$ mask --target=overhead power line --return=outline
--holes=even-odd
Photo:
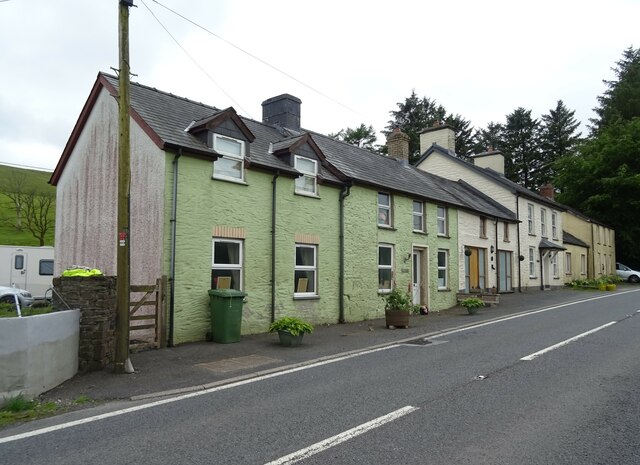
[[[252,118],[251,114],[244,109],[229,93],[225,91],[219,83],[202,67],[192,55],[188,52],[165,26],[148,6],[144,0],[141,0],[142,3],[149,12],[158,23],[178,46],[191,60],[218,88],[222,92],[239,108],[248,116]]]
[[[210,30],[190,19],[161,3],[157,0],[151,0],[155,3],[179,17],[211,35],[231,46],[241,52],[256,60],[292,80],[338,105],[356,114],[360,114],[358,112],[346,105],[315,88],[298,79],[268,62],[227,40]]]

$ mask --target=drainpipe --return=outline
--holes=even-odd
[[[276,288],[276,255],[275,257],[276,249],[276,203],[277,179],[281,171],[277,170],[272,179],[272,199],[271,232],[271,322],[275,322]]]
[[[168,341],[168,347],[173,347],[174,329],[174,308],[175,300],[174,296],[175,286],[175,268],[176,246],[176,227],[177,205],[178,171],[178,163],[179,159],[182,155],[182,149],[179,149],[173,160],[173,179],[172,202],[172,209],[170,222],[171,224],[171,240],[170,263],[170,279],[169,277],[170,289],[169,316]]]
[[[345,261],[344,238],[344,231],[345,227],[344,216],[344,201],[350,194],[351,182],[349,182],[343,186],[339,196],[339,276],[339,323],[345,323],[344,292],[344,284]]]
[[[516,216],[518,220],[516,224],[517,228],[517,251],[518,255],[517,259],[518,267],[518,292],[522,292],[521,285],[521,275],[522,277],[521,268],[522,261],[521,263],[520,256],[522,255],[521,251],[520,236],[520,223],[521,225],[519,210],[519,195],[520,194],[516,193]]]
[[[499,257],[498,250],[498,218],[496,218],[495,221],[495,253],[494,260],[495,268],[496,288],[496,292],[498,292],[499,288],[499,270],[498,255]]]

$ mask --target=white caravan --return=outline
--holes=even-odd
[[[33,246],[18,246],[0,245],[0,285],[24,289],[30,292],[35,299],[51,297],[47,291],[52,285],[54,265],[54,248],[50,246],[37,247]]]

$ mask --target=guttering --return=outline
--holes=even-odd
[[[344,284],[345,278],[344,274],[345,268],[345,258],[344,235],[345,224],[344,223],[344,201],[350,194],[350,190],[353,182],[349,182],[345,184],[340,192],[339,199],[339,316],[338,323],[345,323],[344,292]]]
[[[275,311],[276,299],[275,295],[276,291],[276,217],[276,205],[277,179],[280,174],[280,170],[277,170],[273,176],[272,181],[272,201],[271,224],[271,322],[275,322]]]
[[[168,347],[173,347],[174,329],[174,307],[175,301],[174,297],[175,285],[175,268],[176,246],[176,228],[177,206],[178,172],[178,163],[179,159],[182,155],[182,149],[179,149],[173,160],[173,178],[172,201],[172,209],[170,222],[171,226],[171,240],[170,263],[170,276],[169,280],[170,288],[169,315],[168,342],[167,340]]]

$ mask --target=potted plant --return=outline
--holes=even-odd
[[[312,325],[298,318],[286,316],[288,317],[283,317],[273,322],[269,328],[269,332],[278,332],[279,338],[281,345],[289,347],[300,345],[303,337],[304,333],[312,333],[314,329]]]
[[[410,315],[413,309],[413,304],[410,295],[395,288],[393,290],[383,296],[385,303],[385,313],[386,327],[389,328],[391,326],[397,328],[401,327],[408,328]]]
[[[462,307],[466,308],[469,314],[475,314],[478,310],[486,305],[482,299],[474,297],[464,299],[459,303]]]

